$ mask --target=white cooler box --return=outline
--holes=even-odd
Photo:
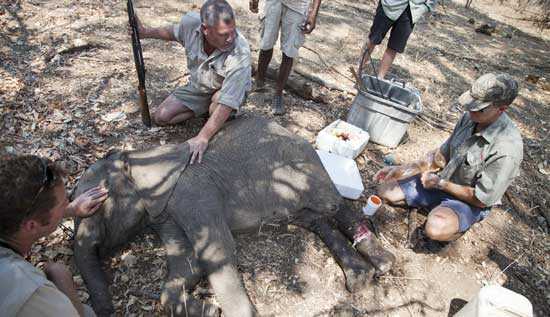
[[[332,123],[320,131],[316,140],[316,145],[319,150],[329,152],[352,159],[355,159],[365,148],[369,140],[369,134],[360,128],[341,120],[337,120]]]
[[[364,188],[358,168],[354,160],[323,151],[317,151],[317,152],[324,167],[340,194],[344,197],[355,200],[359,198],[363,192]]]

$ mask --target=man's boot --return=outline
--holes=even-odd
[[[353,238],[354,240],[353,244],[358,252],[366,258],[376,269],[375,276],[380,276],[388,272],[392,267],[395,257],[392,253],[383,248],[377,237],[363,224],[357,228]]]

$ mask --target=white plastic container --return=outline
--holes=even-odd
[[[473,299],[457,313],[453,317],[533,317],[533,312],[532,305],[528,299],[521,295],[503,287],[495,285],[492,285],[481,288],[476,297]]]
[[[359,198],[363,192],[364,188],[358,168],[354,160],[352,159],[323,151],[318,150],[317,153],[319,156],[322,163],[336,187],[339,193],[344,197],[355,200]]]
[[[341,120],[336,120],[319,132],[316,141],[316,145],[319,150],[329,152],[353,159],[357,157],[365,148],[368,142],[370,137],[368,133],[360,128]]]

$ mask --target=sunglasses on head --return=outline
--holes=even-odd
[[[29,207],[25,212],[25,216],[28,216],[32,211],[33,207],[35,204],[39,196],[44,190],[47,186],[49,184],[55,179],[54,175],[52,171],[48,166],[48,162],[47,160],[43,158],[39,158],[39,159],[41,163],[41,168],[43,172],[42,175],[41,185],[39,189],[34,196]]]

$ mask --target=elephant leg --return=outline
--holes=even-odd
[[[166,314],[170,316],[220,316],[219,310],[216,306],[209,304],[202,300],[196,300],[190,295],[202,277],[202,271],[200,267],[192,245],[182,229],[176,225],[171,216],[167,216],[165,221],[151,224],[151,226],[163,243],[167,254],[168,271],[168,275],[164,284],[161,296],[161,303],[165,309]]]
[[[115,311],[114,307],[112,304],[111,297],[108,286],[107,277],[101,266],[97,245],[99,245],[93,241],[89,240],[76,239],[74,248],[75,256],[75,262],[86,285],[90,293],[91,304],[96,314],[100,317],[110,317]]]
[[[293,223],[313,232],[322,240],[329,249],[344,273],[346,281],[346,287],[351,293],[356,292],[362,289],[369,284],[374,274],[374,268],[359,255],[355,251],[346,238],[337,229],[332,226],[327,218],[319,218],[319,214],[312,211],[306,208],[300,211],[298,218],[294,219]]]
[[[176,222],[185,232],[194,247],[195,251],[221,306],[224,316],[233,317],[247,317],[256,315],[255,309],[248,296],[243,284],[241,276],[237,269],[235,260],[236,246],[232,235],[225,219],[223,204],[223,200],[212,185],[201,185],[196,183],[191,185],[195,187],[186,191],[185,201],[189,202],[185,209],[172,215]]]
[[[385,274],[390,270],[395,260],[395,256],[390,252],[383,248],[381,244],[373,233],[369,231],[363,222],[363,215],[357,212],[355,212],[346,206],[342,206],[337,212],[334,217],[337,222],[339,228],[350,240],[354,242],[356,250],[373,265],[376,269],[375,275],[378,276]]]

